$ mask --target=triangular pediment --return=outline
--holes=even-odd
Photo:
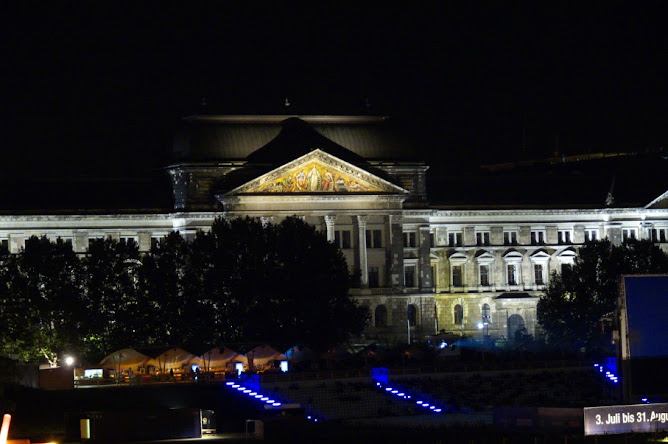
[[[230,191],[225,195],[254,194],[284,194],[307,193],[328,193],[345,194],[352,193],[407,194],[408,191],[365,170],[329,154],[319,149],[315,150],[242,185]]]

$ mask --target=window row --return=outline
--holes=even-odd
[[[335,230],[334,234],[335,236],[334,243],[340,249],[348,249],[352,248],[352,235],[350,230]],[[366,230],[366,248],[383,248],[383,234],[382,230]]]
[[[374,311],[374,327],[386,327],[391,325],[388,318],[388,311],[385,305],[382,304],[377,306]],[[416,326],[418,317],[417,308],[414,304],[409,304],[406,308],[406,318],[410,327]]]
[[[479,326],[488,326],[491,322],[491,310],[489,304],[484,303],[481,308]],[[453,309],[453,323],[456,325],[463,325],[463,308],[461,304],[456,304]]]
[[[522,283],[519,263],[507,263],[505,267],[505,281],[502,285],[516,286]],[[486,264],[482,264],[478,266],[478,280],[477,285],[485,287],[494,285],[490,265]],[[533,272],[533,284],[541,286],[547,284],[547,266],[541,263],[534,263],[532,268]],[[463,265],[453,265],[450,267],[451,273],[451,285],[454,287],[464,287],[466,284],[464,278]]]

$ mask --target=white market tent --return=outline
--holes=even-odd
[[[180,370],[194,364],[202,366],[202,359],[199,357],[181,348],[175,347],[166,350],[154,358],[157,363],[157,367],[161,369],[161,371],[167,372],[171,370]]]
[[[105,357],[100,363],[100,367],[123,371],[130,369],[136,370],[150,366],[158,367],[158,362],[154,359],[144,354],[139,352],[132,348],[126,348],[114,352]]]
[[[245,354],[248,361],[248,365],[251,367],[260,368],[272,363],[276,360],[288,360],[287,356],[268,345],[259,345]]]
[[[245,357],[237,352],[226,347],[215,347],[201,355],[202,367],[209,370],[226,370],[229,364],[236,361],[243,362],[247,365]]]

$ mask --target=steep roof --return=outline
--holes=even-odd
[[[311,148],[328,148],[336,150],[333,154],[348,160],[350,155],[369,160],[416,160],[415,150],[393,126],[387,117],[377,116],[307,116],[274,115],[270,116],[193,116],[185,119],[175,138],[173,151],[177,161],[243,160],[247,159],[255,161],[273,160],[290,157],[280,154],[296,150],[296,156],[306,153],[298,151],[305,144],[317,144]],[[350,154],[343,154],[342,150],[347,150]],[[262,148],[261,153],[255,153]]]

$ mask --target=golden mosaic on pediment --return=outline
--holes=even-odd
[[[326,165],[313,161],[299,166],[293,169],[279,177],[273,179],[255,189],[254,192],[269,193],[288,193],[311,192],[337,192],[341,193],[352,192],[377,192],[382,190],[363,181],[351,177]]]

